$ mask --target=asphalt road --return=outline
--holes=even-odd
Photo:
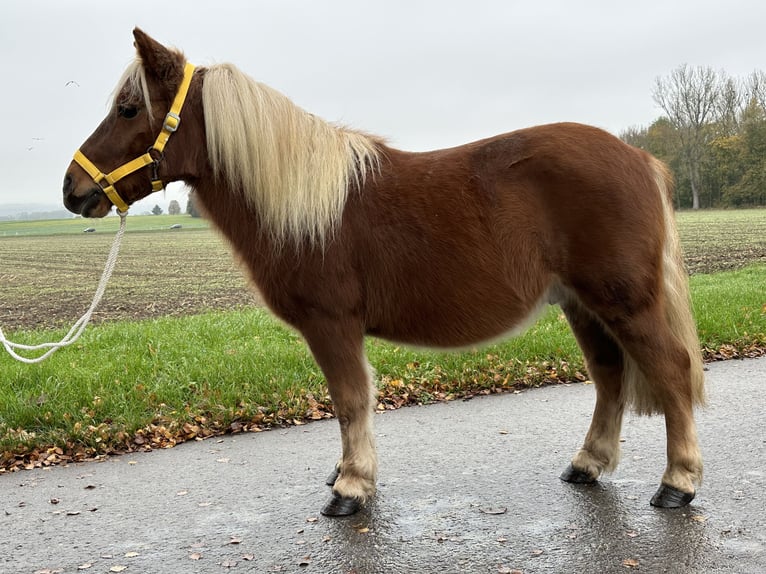
[[[594,486],[569,485],[556,478],[584,437],[595,396],[591,385],[563,386],[390,412],[375,417],[381,465],[378,495],[372,504],[356,516],[341,519],[321,517],[319,509],[330,491],[323,483],[340,451],[337,422],[327,421],[289,429],[212,439],[161,451],[112,458],[107,461],[0,476],[0,573],[111,572],[172,574],[197,572],[416,573],[586,573],[637,572],[757,574],[766,572],[766,494],[765,359],[712,364],[708,370],[711,405],[697,415],[706,466],[705,483],[690,508],[664,511],[649,506],[664,465],[664,427],[662,418],[628,418],[624,427],[623,460],[616,473]]]

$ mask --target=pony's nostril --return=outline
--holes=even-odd
[[[65,197],[71,194],[73,185],[72,184],[72,177],[68,172],[65,176],[63,187],[63,193]]]

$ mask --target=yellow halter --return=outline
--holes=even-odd
[[[152,146],[141,156],[124,164],[107,174],[103,173],[78,149],[74,155],[74,161],[83,168],[103,191],[120,212],[127,212],[129,208],[127,204],[119,195],[114,186],[116,182],[130,174],[146,166],[153,166],[152,184],[152,193],[164,189],[164,184],[158,177],[157,170],[159,163],[163,156],[163,150],[169,139],[171,134],[177,130],[180,124],[180,113],[186,98],[195,67],[193,64],[187,62],[184,69],[184,76],[170,109],[164,120],[160,133]],[[151,154],[154,149],[160,154],[156,160]]]

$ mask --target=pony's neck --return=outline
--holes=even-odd
[[[275,234],[270,226],[264,223],[263,218],[241,191],[230,189],[215,178],[202,178],[194,183],[193,190],[195,200],[202,213],[228,242],[241,259],[262,263],[256,267],[263,271],[278,259],[283,260],[293,258],[297,261],[306,250],[321,249],[320,245],[315,245],[306,239],[299,241],[286,241]],[[248,265],[252,274],[254,266]],[[254,276],[256,283],[261,282]]]

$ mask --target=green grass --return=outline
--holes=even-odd
[[[717,349],[724,345],[732,345],[741,349],[751,343],[766,345],[766,265],[754,265],[735,271],[706,275],[699,275],[692,277],[693,303],[699,334],[703,345],[711,349]]]
[[[119,217],[114,216],[101,219],[84,219],[80,217],[74,217],[69,219],[22,221],[0,221],[0,238],[9,237],[47,236],[56,235],[73,235],[82,234],[85,228],[95,228],[95,233],[114,234],[119,226]],[[131,232],[142,231],[157,231],[170,228],[173,224],[180,224],[185,229],[205,229],[209,228],[209,223],[202,218],[195,218],[185,215],[129,215],[129,228]]]
[[[176,441],[227,431],[298,422],[327,416],[328,398],[323,378],[302,340],[259,308],[210,313],[190,317],[108,323],[89,329],[73,348],[62,350],[40,365],[26,366],[0,356],[0,449],[3,467],[12,468],[22,461],[31,464],[88,457],[120,450],[174,445]],[[512,388],[516,384],[533,386],[552,381],[584,380],[585,376],[581,357],[559,308],[552,307],[525,336],[485,348],[459,353],[442,353],[414,350],[371,339],[367,343],[368,355],[379,376],[381,408]],[[714,350],[729,344],[743,349],[766,345],[766,265],[754,265],[741,270],[692,277],[693,298],[703,347]],[[61,337],[64,332],[15,332],[13,339],[32,343]]]

